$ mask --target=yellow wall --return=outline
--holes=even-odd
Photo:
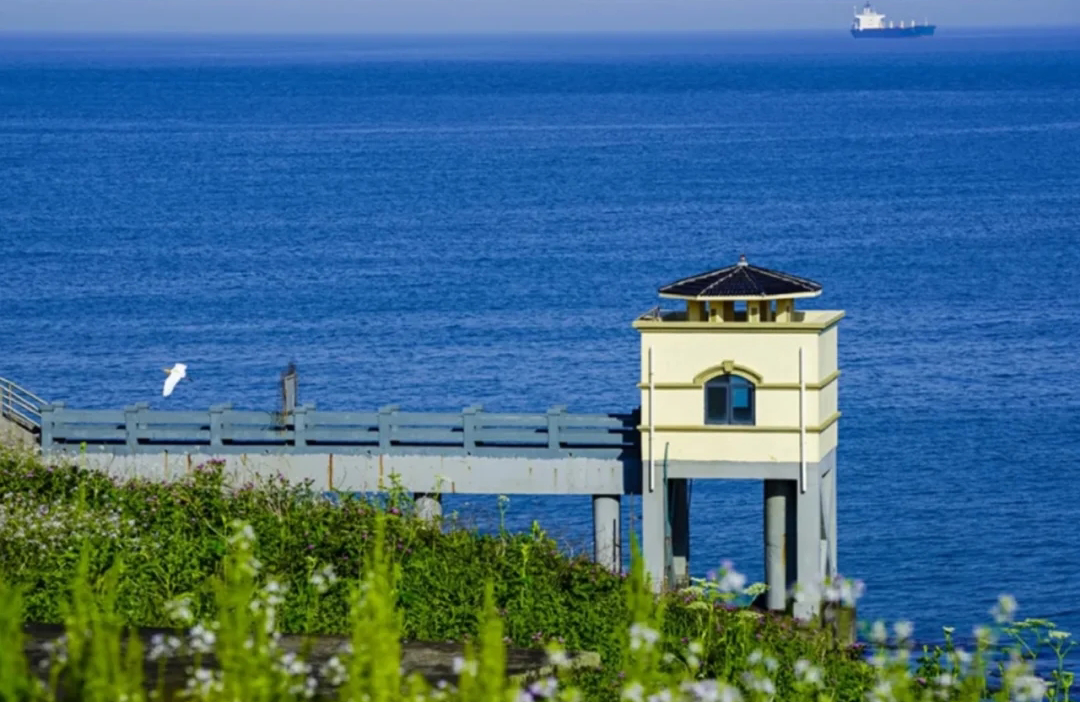
[[[805,316],[804,321],[789,324],[667,321],[634,323],[641,334],[641,372],[642,424],[646,451],[649,415],[648,356],[651,347],[653,360],[655,449],[654,458],[662,458],[665,442],[670,460],[799,461],[799,347],[803,347],[806,390],[807,461],[816,462],[836,446],[837,392],[837,324],[843,313],[816,311]],[[755,426],[713,426],[704,424],[704,380],[724,372],[724,364],[733,365],[733,372],[755,383]]]

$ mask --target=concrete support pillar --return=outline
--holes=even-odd
[[[613,572],[619,572],[622,564],[621,544],[620,511],[621,499],[619,495],[594,495],[592,499],[593,505],[594,537],[594,561]]]
[[[669,518],[671,535],[672,578],[674,587],[681,587],[689,585],[690,525],[689,481],[685,479],[670,479],[668,483]]]
[[[655,460],[654,469],[655,473],[651,478],[650,487],[650,468],[648,458],[642,462],[643,477],[642,488],[642,537],[641,548],[645,571],[655,592],[660,592],[665,584],[666,556],[666,533],[668,521],[665,482],[661,460]],[[649,440],[645,437],[646,446]]]
[[[804,491],[798,493],[797,506],[796,569],[797,581],[804,596],[794,603],[794,616],[805,621],[819,615],[823,574],[820,569],[822,520],[822,495],[820,467],[816,464],[807,467]]]
[[[442,517],[442,512],[441,495],[428,493],[414,493],[413,497],[416,516],[421,520],[431,522],[436,520]]]
[[[834,578],[838,573],[837,550],[837,487],[835,458],[824,466],[822,478],[822,572],[824,577]]]
[[[789,546],[793,539],[794,533],[797,484],[790,480],[764,480],[764,502],[765,582],[768,588],[766,595],[766,607],[774,611],[783,611],[786,607],[788,590],[793,583],[795,574],[794,559],[789,559],[789,554],[794,554],[794,549]]]

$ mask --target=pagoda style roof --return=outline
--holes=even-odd
[[[822,290],[822,285],[814,281],[789,274],[748,264],[745,256],[741,256],[737,264],[686,278],[660,288],[659,293],[664,297],[705,300],[710,299],[730,300],[753,299],[779,299],[818,296]]]

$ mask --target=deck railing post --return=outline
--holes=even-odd
[[[560,450],[561,446],[560,428],[567,409],[565,405],[557,405],[550,408],[547,412],[547,421],[548,449],[556,451]]]
[[[124,408],[126,445],[131,452],[136,451],[138,444],[138,421],[139,405],[131,405]]]
[[[53,445],[54,428],[54,405],[51,403],[45,403],[40,408],[40,421],[41,425],[40,442],[42,452],[44,453],[51,450]]]
[[[393,422],[394,416],[400,408],[398,405],[388,405],[378,409],[379,446],[382,453],[390,448],[392,444],[392,438]]]
[[[210,417],[210,446],[219,446],[223,445],[223,416],[225,412],[232,409],[232,403],[225,403],[211,406],[209,411]]]
[[[315,407],[314,403],[306,403],[301,406],[297,407],[293,410],[294,446],[299,447],[307,447],[308,413],[314,411]]]
[[[483,410],[483,405],[477,404],[465,408],[463,411],[463,447],[466,455],[470,455],[476,449],[476,437],[478,422],[478,416]]]

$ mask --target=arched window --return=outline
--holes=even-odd
[[[741,376],[726,374],[709,379],[705,384],[705,424],[718,425],[753,425],[755,421],[754,386],[752,382]]]

